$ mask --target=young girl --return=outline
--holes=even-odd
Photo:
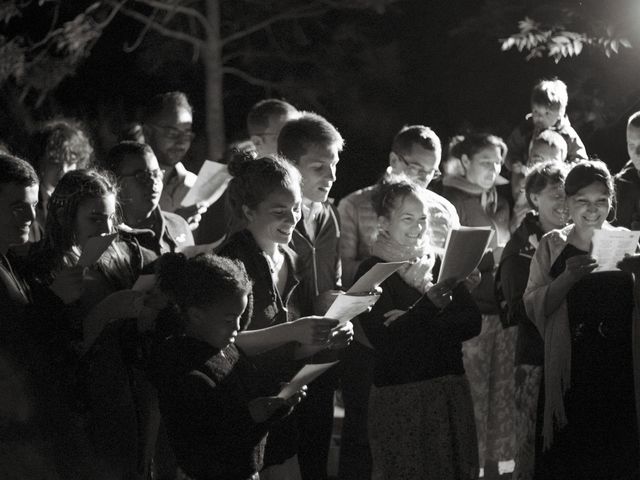
[[[231,235],[219,251],[221,255],[242,261],[252,282],[253,315],[244,314],[243,320],[250,331],[244,332],[238,339],[239,347],[265,350],[268,345],[256,330],[270,328],[279,335],[278,342],[283,338],[288,341],[284,345],[258,356],[255,361],[268,375],[267,381],[288,381],[300,366],[295,360],[307,354],[301,344],[323,343],[334,348],[346,346],[352,335],[351,323],[332,331],[337,322],[317,317],[297,319],[294,289],[298,282],[295,273],[295,255],[288,246],[295,227],[301,216],[301,177],[297,169],[287,162],[275,157],[256,158],[237,156],[227,165],[233,177],[227,189],[229,203],[235,222],[241,229]],[[296,455],[297,445],[295,417],[291,416],[271,432],[267,442],[264,465],[260,478],[281,480],[300,478]]]
[[[540,332],[544,341],[544,416],[542,428],[545,450],[535,472],[538,479],[628,479],[637,478],[640,455],[638,436],[638,400],[634,383],[638,380],[639,360],[637,300],[638,255],[625,258],[617,265],[622,271],[594,272],[598,262],[589,254],[594,231],[620,229],[606,223],[614,193],[613,180],[604,162],[594,160],[577,163],[567,175],[565,183],[568,211],[573,223],[564,228],[551,231],[543,237],[532,260],[524,301],[527,313]]]
[[[288,400],[268,395],[280,385],[269,385],[264,382],[263,373],[235,344],[243,313],[251,313],[252,283],[240,262],[213,255],[200,255],[188,260],[182,254],[167,254],[158,261],[158,285],[174,306],[184,328],[184,334],[170,337],[160,346],[154,369],[159,392],[160,407],[179,466],[193,480],[214,479],[226,480],[258,479],[258,472],[262,467],[264,448],[269,428],[302,399],[303,391],[299,392]]]
[[[485,468],[485,477],[498,476],[499,462],[506,462],[500,467],[507,469],[515,454],[514,412],[514,389],[513,376],[515,337],[515,328],[504,329],[500,323],[499,308],[494,295],[494,274],[502,249],[509,238],[510,209],[506,199],[499,194],[496,187],[506,150],[503,140],[489,134],[473,134],[465,137],[458,147],[463,172],[443,178],[443,196],[452,202],[456,208],[463,226],[489,226],[495,231],[490,250],[483,258],[479,266],[482,282],[471,292],[483,315],[482,331],[479,336],[464,344],[463,349],[465,370],[469,379],[474,405],[478,435],[480,466]]]
[[[357,276],[361,276],[377,263],[384,261],[407,261],[411,262],[382,283],[382,295],[371,311],[360,316],[359,322],[375,350],[374,379],[369,401],[369,433],[374,466],[388,480],[449,479],[474,479],[478,473],[477,447],[472,402],[462,363],[461,342],[479,334],[481,321],[478,309],[463,282],[457,285],[449,281],[433,284],[434,253],[430,250],[427,228],[428,203],[422,188],[406,180],[392,180],[382,184],[374,198],[379,220],[379,234],[372,248],[373,256],[361,264]]]

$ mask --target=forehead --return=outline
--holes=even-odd
[[[483,148],[479,150],[472,156],[472,160],[480,159],[490,159],[494,160],[497,159],[501,159],[501,155],[500,148],[497,146],[490,145]]]
[[[192,114],[189,109],[181,105],[168,105],[159,113],[155,119],[155,122],[164,126],[173,126],[171,127],[186,126],[192,124]]]
[[[39,186],[36,184],[29,186],[22,186],[12,182],[8,183],[0,184],[0,201],[9,204],[18,202],[35,203],[38,199]]]
[[[438,160],[434,151],[423,147],[423,146],[417,143],[413,143],[409,151],[405,156],[409,160],[426,165],[427,163],[431,166]]]
[[[395,210],[396,214],[415,213],[420,213],[418,214],[426,213],[428,209],[427,204],[423,198],[415,193],[410,193],[403,197],[401,203],[398,204]]]
[[[333,144],[329,145],[323,145],[313,144],[308,147],[305,154],[301,156],[299,162],[301,165],[305,164],[318,162],[327,163],[333,163],[339,161],[339,154],[337,145]]]
[[[636,141],[640,139],[640,127],[636,127],[632,125],[628,125],[626,132],[627,138],[628,140],[631,139]]]
[[[267,123],[267,128],[270,133],[278,133],[282,128],[286,122],[294,118],[293,115],[281,114],[273,114],[268,116]]]
[[[554,194],[559,192],[564,193],[564,186],[563,182],[554,182],[552,183],[547,183],[546,185],[541,192],[542,193],[554,193]]]
[[[268,208],[278,206],[292,206],[301,201],[301,194],[300,187],[296,185],[289,185],[285,187],[280,187],[269,193],[260,204]]]
[[[558,114],[560,109],[557,107],[544,105],[533,103],[532,106],[532,111],[543,114]]]
[[[122,174],[129,174],[141,170],[159,168],[156,156],[151,152],[147,152],[143,154],[126,154],[123,159],[120,165],[120,170]]]
[[[544,142],[535,142],[531,147],[531,152],[535,152],[533,151],[540,152],[560,152],[560,148],[558,146],[549,144]]]
[[[89,215],[95,214],[104,215],[111,215],[115,212],[116,206],[115,194],[108,194],[101,197],[84,199],[78,206],[78,214]]]
[[[576,197],[581,196],[604,196],[608,197],[608,192],[607,188],[603,183],[599,182],[594,182],[577,191],[574,196]]]

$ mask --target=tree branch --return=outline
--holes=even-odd
[[[227,44],[241,39],[266,28],[271,25],[278,22],[287,20],[319,16],[326,12],[327,8],[319,5],[315,3],[311,3],[273,16],[262,21],[230,35],[222,39],[221,43],[222,47],[226,46]]]
[[[211,26],[206,17],[195,8],[175,4],[171,4],[165,1],[153,0],[133,0],[136,2],[144,4],[157,10],[179,13],[196,20],[202,25],[208,37],[212,32]]]
[[[149,17],[141,13],[123,6],[121,8],[122,13],[144,24],[148,23],[150,28],[167,37],[182,41],[189,43],[197,48],[202,48],[206,45],[202,40],[192,35],[187,34],[183,32],[177,31],[164,26],[152,21],[149,23]],[[113,0],[107,0],[112,5],[116,2]]]
[[[228,66],[224,66],[222,69],[223,74],[228,74],[233,75],[243,80],[252,85],[268,88],[273,88],[278,86],[279,84],[276,82],[271,81],[258,78],[244,71],[237,68]]]

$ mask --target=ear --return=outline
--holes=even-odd
[[[242,205],[242,210],[245,218],[248,223],[251,223],[255,217],[254,211],[251,209],[246,205]]]
[[[533,204],[536,208],[536,209],[539,208],[539,194],[533,193],[532,192],[529,196],[530,199]]]
[[[471,163],[471,159],[466,154],[462,154],[461,159],[461,163],[465,171],[466,172],[469,168]]]
[[[389,219],[384,216],[379,216],[378,219],[378,228],[384,231],[388,231],[390,224],[390,223]]]
[[[399,164],[400,160],[396,153],[392,151],[392,152],[389,153],[389,164],[394,172],[394,173],[399,171]]]
[[[264,142],[262,137],[258,135],[251,135],[250,138],[251,141],[255,147],[257,147],[261,146]]]

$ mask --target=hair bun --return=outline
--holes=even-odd
[[[243,175],[247,170],[256,157],[254,153],[243,151],[237,151],[232,154],[228,162],[227,167],[230,174],[234,177],[238,177]]]

